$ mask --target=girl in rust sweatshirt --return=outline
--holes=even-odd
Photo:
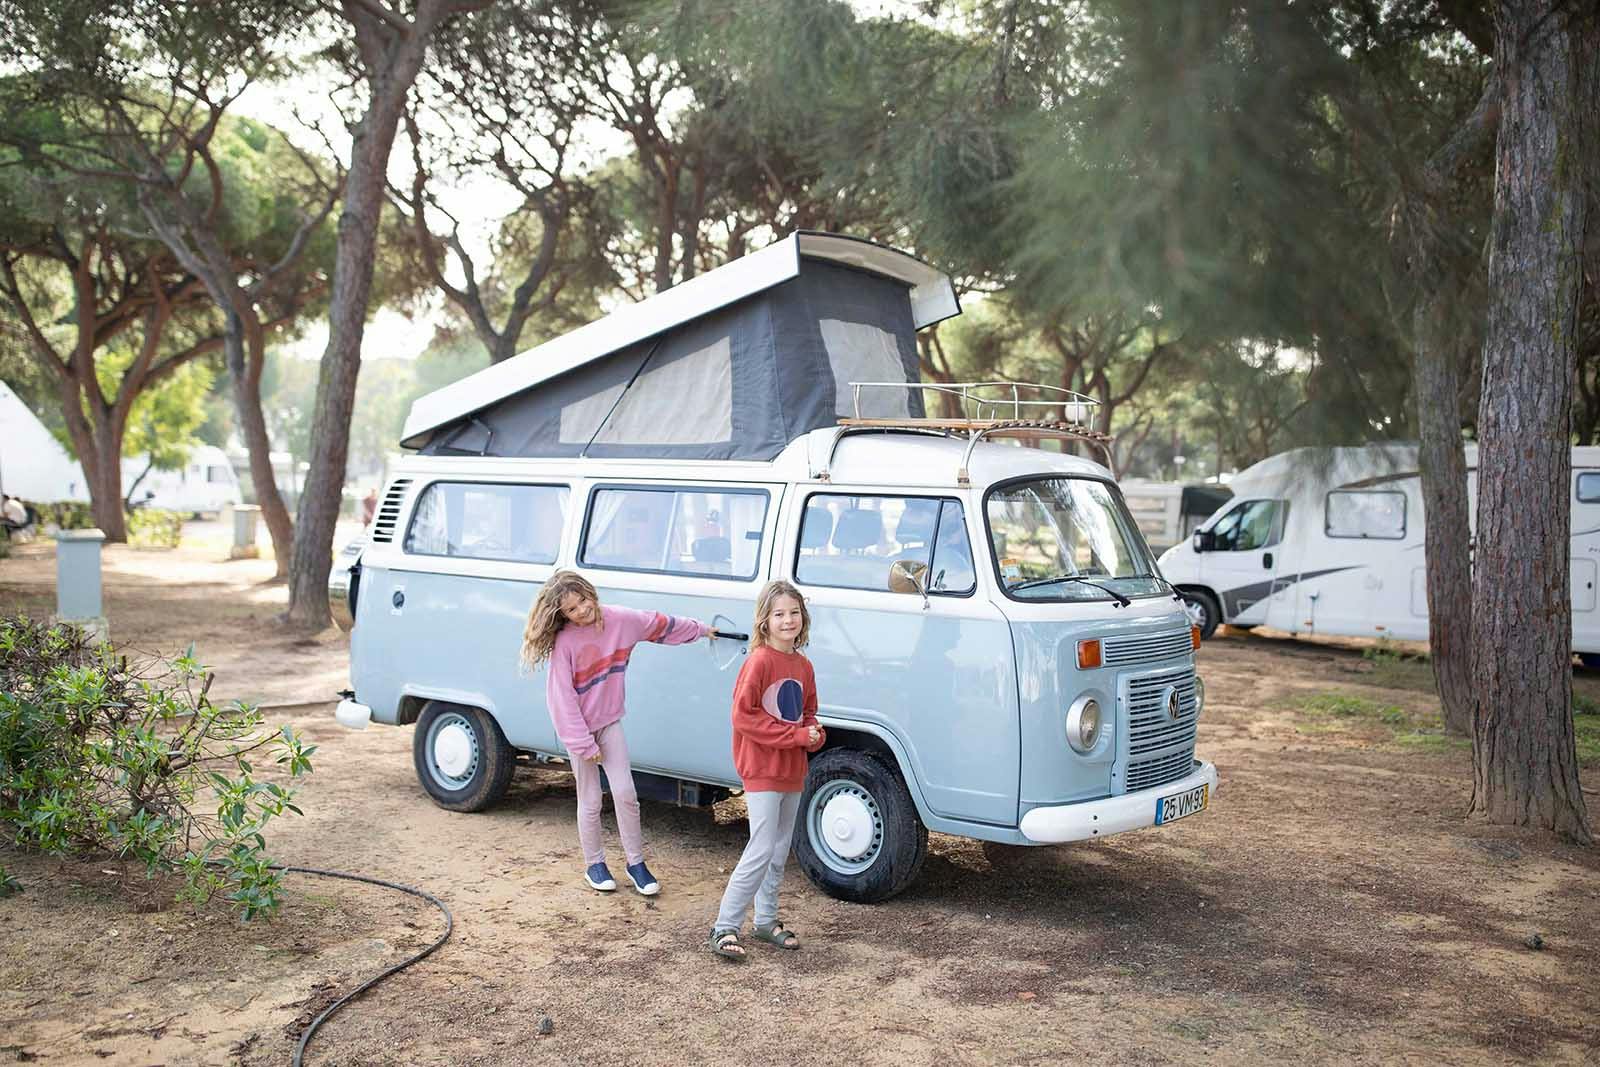
[[[735,685],[732,714],[734,764],[744,786],[751,838],[727,886],[711,936],[711,948],[726,959],[743,960],[745,953],[737,938],[747,911],[754,905],[753,937],[786,949],[799,949],[799,939],[777,918],[778,889],[789,852],[807,768],[807,753],[820,749],[826,736],[817,719],[817,695],[812,665],[799,651],[808,641],[811,618],[799,593],[789,582],[775,581],[765,585],[757,600],[750,650]]]

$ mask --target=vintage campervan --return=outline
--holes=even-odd
[[[1416,445],[1386,444],[1343,448],[1300,448],[1267,458],[1236,475],[1229,483],[1235,497],[1186,542],[1169,550],[1160,559],[1162,574],[1180,588],[1205,638],[1221,623],[1245,627],[1264,625],[1287,632],[1429,640],[1424,543],[1424,516]],[[1574,648],[1589,665],[1600,666],[1600,619],[1596,595],[1600,554],[1600,446],[1572,449],[1571,587]],[[1477,448],[1466,447],[1469,501],[1476,501]]]
[[[853,238],[803,232],[416,401],[369,538],[342,553],[330,587],[351,637],[351,689],[335,714],[345,725],[414,724],[414,765],[423,788],[447,809],[481,810],[505,791],[515,759],[558,762],[564,755],[544,705],[544,678],[518,673],[522,620],[541,583],[558,567],[581,570],[607,601],[703,619],[726,633],[748,630],[757,590],[774,576],[793,580],[808,599],[826,749],[812,758],[795,845],[803,870],[825,891],[853,901],[879,901],[906,887],[922,864],[929,830],[1021,845],[1089,839],[1184,818],[1205,809],[1218,783],[1214,766],[1196,759],[1196,730],[1205,695],[1194,662],[1199,638],[1173,588],[1162,579],[1106,468],[1087,459],[990,438],[1060,436],[1094,439],[1088,400],[1001,384],[943,387],[939,418],[925,414],[914,332],[960,311],[949,278],[910,256]],[[636,649],[629,672],[627,737],[642,791],[657,785],[673,800],[705,802],[735,788],[728,703],[744,644],[722,638],[693,650]]]

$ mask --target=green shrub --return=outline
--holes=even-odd
[[[277,910],[281,882],[265,852],[264,828],[285,810],[297,813],[291,789],[256,777],[251,759],[269,756],[292,778],[309,771],[315,746],[307,746],[287,727],[268,731],[258,710],[240,703],[214,705],[206,696],[212,677],[190,651],[173,659],[135,662],[106,646],[93,646],[75,626],[49,626],[18,616],[0,619],[0,829],[19,845],[57,854],[114,855],[143,863],[149,876],[171,872],[183,877],[178,900],[202,903],[222,891],[247,920]]]
[[[22,892],[22,884],[2,866],[0,866],[0,900],[13,895]]]
[[[176,512],[161,509],[141,508],[130,513],[127,519],[128,544],[146,547],[177,548],[181,539],[183,516]]]
[[[38,524],[41,529],[53,526],[59,529],[89,529],[95,526],[92,510],[88,503],[75,501],[57,501],[44,503],[35,503],[31,504],[38,516]]]

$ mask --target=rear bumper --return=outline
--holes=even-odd
[[[1209,785],[1207,803],[1215,793],[1219,781],[1214,764],[1196,760],[1194,770],[1186,777],[1149,790],[1098,800],[1058,806],[1037,807],[1027,812],[1021,820],[1020,831],[1031,843],[1049,844],[1097,838],[1154,825],[1158,800],[1203,785]]]
[[[372,711],[369,706],[358,703],[351,699],[347,698],[341,700],[336,708],[334,717],[339,724],[351,729],[365,729],[372,720]]]

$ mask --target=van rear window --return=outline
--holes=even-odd
[[[420,496],[404,540],[404,551],[410,554],[546,564],[554,563],[558,556],[570,490],[564,486],[450,482],[431,483]]]
[[[748,580],[756,575],[760,559],[768,496],[761,490],[732,491],[669,487],[601,487],[593,492],[580,561],[591,567]]]

